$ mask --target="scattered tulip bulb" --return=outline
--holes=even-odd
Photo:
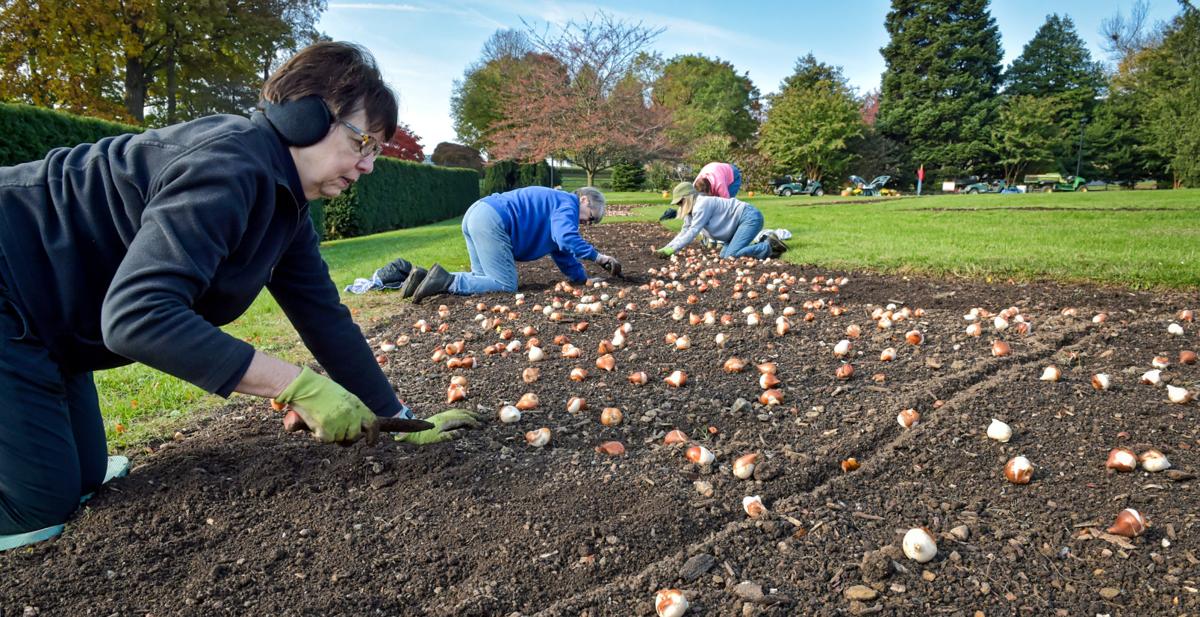
[[[1148,524],[1143,515],[1136,510],[1131,508],[1126,508],[1119,513],[1114,524],[1106,530],[1108,533],[1131,538],[1141,535],[1145,530]]]
[[[635,385],[643,385],[648,382],[648,378],[645,372],[638,371],[637,372],[631,373],[628,377],[629,382]]]
[[[1142,453],[1138,458],[1143,470],[1153,473],[1162,471],[1171,467],[1169,460],[1161,451],[1155,449],[1151,449]]]
[[[1186,322],[1194,322],[1194,311],[1190,309],[1184,309],[1179,312],[1178,316],[1179,320]]]
[[[992,347],[992,355],[995,357],[1007,357],[1011,352],[1010,346],[1004,340],[994,340]]]
[[[760,375],[759,382],[760,388],[765,390],[770,389],[782,382],[773,374],[765,373]]]
[[[989,438],[1002,443],[1007,443],[1011,438],[1013,433],[1011,427],[1007,424],[997,419],[992,419],[987,429],[986,433]]]
[[[546,426],[535,430],[526,432],[525,437],[528,444],[533,447],[540,448],[546,446],[551,441],[551,431]]]
[[[842,380],[849,380],[853,374],[854,370],[852,365],[848,363],[844,363],[837,368],[835,374],[837,379]]]
[[[767,511],[760,497],[756,495],[754,496],[747,496],[743,498],[742,504],[744,510],[750,518],[755,519],[762,517]]]
[[[1141,384],[1157,386],[1161,383],[1161,370],[1155,369],[1144,372],[1139,380]]]
[[[596,360],[596,366],[606,371],[612,371],[615,367],[615,358],[610,354],[605,354]]]
[[[1176,323],[1171,323],[1168,327],[1168,333],[1174,335],[1184,335],[1184,330],[1180,325]]]
[[[977,337],[981,336],[982,332],[982,326],[977,322],[968,325],[966,329],[966,334],[973,337]]]
[[[761,311],[764,316],[769,316],[774,315],[775,311],[773,307],[770,304],[766,304]]]
[[[679,337],[674,341],[674,345],[677,350],[685,350],[690,348],[690,338],[686,335],[684,335]]]
[[[687,376],[683,371],[677,370],[664,379],[665,382],[674,387],[681,387],[687,382]]]
[[[1092,318],[1092,322],[1096,324],[1101,324],[1107,321],[1108,317],[1106,313],[1099,313]]]
[[[447,394],[447,404],[453,403],[462,400],[466,398],[466,391],[464,387],[458,384],[453,383],[448,387]]]
[[[1193,365],[1197,363],[1197,354],[1195,351],[1187,350],[1179,351],[1179,363],[1186,365]]]
[[[761,404],[769,406],[774,406],[782,403],[784,398],[784,397],[781,391],[777,389],[768,389],[761,393],[758,400]]]
[[[532,383],[538,380],[540,376],[540,370],[535,367],[528,367],[522,371],[522,378],[525,383]]]
[[[466,377],[460,375],[456,375],[451,378],[451,383],[456,384],[465,388],[467,387],[468,381]]]
[[[761,320],[757,313],[750,313],[746,318],[747,325],[752,326],[757,326],[760,324]]]
[[[537,346],[532,346],[527,353],[529,361],[534,362],[539,362],[545,359],[545,354],[541,348]]]
[[[998,315],[994,319],[993,323],[995,331],[1002,331],[1008,328],[1009,324],[1008,320],[1002,316]]]
[[[615,350],[617,346],[613,343],[607,340],[603,340],[598,343],[597,351],[600,355],[609,354]]]
[[[521,345],[519,341],[514,340],[509,342],[505,347],[504,345],[504,350],[510,353],[514,353],[520,349]]]
[[[536,408],[539,404],[539,400],[536,394],[532,393],[523,394],[516,404],[516,406],[519,410],[526,411]]]
[[[1192,400],[1193,396],[1186,388],[1169,385],[1167,387],[1168,398],[1172,403],[1181,404],[1185,404]]]
[[[619,408],[612,407],[602,409],[600,421],[604,426],[617,426],[623,421],[623,414]]]
[[[912,528],[904,536],[902,542],[902,548],[906,557],[919,563],[924,563],[933,559],[937,553],[937,547],[935,539],[929,531],[923,528]]]
[[[737,357],[730,357],[724,364],[723,368],[726,373],[737,373],[742,371],[745,366],[745,362]]]
[[[569,374],[569,379],[573,381],[582,381],[586,378],[587,374],[586,370],[579,367],[574,367],[576,368],[572,368]]]
[[[581,354],[581,350],[577,347],[570,343],[566,343],[561,350],[561,355],[566,358],[578,358]]]
[[[775,326],[775,332],[777,336],[785,336],[790,330],[790,321],[787,317],[781,316],[776,319]]]
[[[384,341],[379,344],[380,351],[385,352],[390,352],[395,350],[396,344],[390,341]]]
[[[605,454],[611,456],[619,456],[625,454],[626,450],[624,445],[618,441],[607,441],[594,448],[597,453]]]
[[[858,338],[861,334],[861,329],[857,324],[852,324],[846,327],[846,335],[851,338]]]
[[[714,340],[719,347],[724,347],[724,345],[728,339],[728,336],[722,332],[715,335]]]
[[[757,365],[756,368],[761,373],[777,374],[777,364],[773,362],[764,362]]]
[[[534,336],[537,332],[536,328],[532,326],[527,326],[522,329],[522,335],[527,338]]]
[[[670,445],[688,443],[688,437],[682,431],[675,429],[667,433],[664,438],[664,445]]]
[[[881,330],[887,329],[891,328],[893,324],[892,320],[885,316],[882,316],[877,322],[877,328]]]
[[[1056,366],[1052,365],[1045,368],[1039,379],[1045,381],[1057,382],[1061,377],[1061,370]]]
[[[894,360],[896,358],[897,352],[895,348],[890,347],[883,350],[880,355],[880,360],[885,362]]]
[[[1104,391],[1109,389],[1111,385],[1111,379],[1109,375],[1105,373],[1096,373],[1091,378],[1091,383],[1093,388],[1099,391]]]
[[[923,343],[924,339],[924,335],[919,331],[914,329],[906,333],[906,340],[909,344],[914,345],[919,345]]]
[[[1165,356],[1156,356],[1152,359],[1151,363],[1154,368],[1161,369],[1167,368],[1169,365],[1169,358]]]
[[[568,401],[566,409],[570,413],[577,413],[586,408],[586,400],[580,397],[571,397]]]
[[[715,455],[703,446],[695,445],[688,448],[685,455],[687,459],[693,463],[700,465],[707,465],[712,463],[715,459]]]
[[[846,339],[843,339],[836,344],[833,349],[833,355],[838,358],[844,357],[850,352],[851,346],[850,341]]]
[[[898,424],[904,428],[910,428],[919,422],[920,416],[919,412],[911,408],[902,411],[898,414],[897,419]]]
[[[1004,474],[1006,479],[1013,484],[1028,484],[1032,478],[1033,472],[1033,467],[1030,461],[1024,456],[1016,456],[1009,460],[1004,467]]]
[[[680,617],[686,613],[689,607],[689,603],[683,592],[677,589],[665,589],[656,593],[655,600],[655,609],[658,617]]]
[[[735,459],[733,466],[733,473],[736,478],[745,480],[751,477],[755,469],[758,458],[758,453],[750,453]]]
[[[860,464],[855,457],[850,457],[840,462],[840,467],[844,473],[849,473],[860,468]]]
[[[1137,468],[1138,461],[1138,457],[1133,451],[1126,448],[1114,448],[1110,450],[1106,463],[1106,468],[1121,472],[1130,472]]]
[[[516,407],[512,405],[505,405],[499,410],[498,415],[499,420],[503,423],[514,423],[520,420],[522,415],[520,410]]]

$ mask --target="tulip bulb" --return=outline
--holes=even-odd
[[[1017,456],[1009,460],[1004,467],[1004,473],[1005,477],[1010,483],[1023,485],[1028,484],[1031,480],[1034,470],[1030,461],[1025,456]]]
[[[514,423],[520,420],[522,415],[520,410],[516,407],[512,405],[505,405],[499,410],[498,415],[499,420],[503,423]]]
[[[631,373],[628,377],[629,382],[635,385],[644,385],[648,380],[648,376],[643,372],[639,371],[637,372]]]
[[[777,374],[777,364],[773,362],[765,362],[757,365],[756,368],[761,373]]]
[[[571,397],[568,401],[566,409],[569,413],[577,413],[586,408],[586,400],[580,397]]]
[[[784,397],[781,391],[777,389],[767,389],[760,394],[759,401],[762,405],[773,406],[780,404],[783,402]]]
[[[880,355],[880,360],[885,362],[894,360],[896,358],[897,352],[895,348],[889,347],[883,350]]]
[[[683,592],[677,589],[665,589],[656,593],[655,600],[655,609],[658,617],[680,617],[686,613],[689,607],[689,603]]]
[[[1171,323],[1168,327],[1168,333],[1174,335],[1184,335],[1184,330],[1180,325],[1176,323]]]
[[[587,374],[586,370],[579,367],[575,367],[570,371],[569,375],[569,379],[573,381],[582,381],[586,378]]]
[[[1114,524],[1106,530],[1108,533],[1131,538],[1142,534],[1148,525],[1148,523],[1141,513],[1134,509],[1130,508],[1126,508],[1119,513]]]
[[[715,335],[714,340],[719,347],[724,347],[724,345],[728,339],[728,336],[722,332]]]
[[[602,409],[600,420],[603,425],[608,426],[617,426],[623,421],[623,414],[619,408],[612,407]]]
[[[912,528],[904,536],[902,542],[902,548],[906,557],[919,563],[925,563],[933,559],[937,553],[937,547],[935,539],[929,531],[923,528]]]
[[[1178,316],[1179,320],[1186,322],[1194,322],[1194,311],[1190,309],[1184,309],[1179,312]]]
[[[674,345],[677,350],[685,350],[690,348],[690,338],[686,335],[684,335],[679,337],[674,341]]]
[[[1184,350],[1179,352],[1179,363],[1186,365],[1193,365],[1197,363],[1197,353],[1190,350]]]
[[[1161,369],[1167,368],[1169,365],[1169,358],[1165,356],[1156,356],[1152,359],[1151,363],[1154,368]]]
[[[664,438],[664,445],[670,445],[688,443],[688,437],[682,431],[675,429],[667,433]]]
[[[760,387],[765,390],[772,388],[782,382],[773,374],[765,373],[760,375],[759,382]]]
[[[1131,472],[1137,467],[1138,461],[1138,457],[1133,451],[1126,448],[1114,448],[1110,450],[1106,463],[1106,468],[1121,472]]]
[[[1039,379],[1045,381],[1057,382],[1061,377],[1061,370],[1057,367],[1052,365],[1045,368]]]
[[[757,496],[747,496],[743,498],[742,504],[744,510],[750,518],[755,519],[762,517],[767,511],[760,497],[756,495]]]
[[[715,455],[703,446],[695,445],[688,448],[685,455],[687,459],[693,463],[700,465],[707,465],[712,463],[715,459]]]
[[[669,376],[664,379],[665,382],[674,387],[681,387],[687,382],[687,376],[683,371],[677,370],[672,372]]]
[[[538,380],[540,376],[540,370],[535,367],[528,367],[522,371],[522,378],[525,383],[532,383]]]
[[[849,380],[853,374],[854,370],[852,365],[848,363],[844,363],[837,368],[835,374],[836,378],[840,380]]]
[[[981,336],[982,332],[982,327],[977,321],[968,325],[966,329],[966,334],[973,337],[977,337]]]
[[[733,473],[736,478],[745,480],[751,477],[755,469],[758,458],[758,453],[750,453],[735,459],[733,466]]]
[[[602,340],[598,343],[597,352],[602,355],[611,353],[615,350],[617,346],[613,343],[607,340]]]
[[[379,344],[380,351],[385,352],[390,352],[396,350],[396,344],[390,341],[384,341]]]
[[[1167,387],[1168,398],[1172,403],[1181,404],[1185,404],[1192,400],[1193,396],[1186,388],[1169,385]]]
[[[757,313],[750,313],[746,318],[747,325],[752,326],[757,326],[760,324],[761,320]]]
[[[919,331],[914,329],[906,333],[906,340],[909,344],[914,345],[921,345],[924,340],[924,335]]]
[[[861,329],[857,324],[852,324],[846,327],[846,335],[851,338],[858,338],[861,334]]]
[[[539,404],[539,400],[536,394],[532,393],[523,394],[516,404],[516,406],[519,410],[526,411],[536,408]]]
[[[745,366],[745,362],[737,357],[730,357],[724,364],[723,368],[726,373],[737,373],[742,371]]]
[[[850,341],[846,339],[843,339],[834,346],[833,355],[838,358],[843,358],[850,352],[851,346]]]
[[[1008,328],[1009,324],[1008,320],[1002,316],[998,315],[994,319],[993,323],[995,331],[1002,331]]]
[[[1109,375],[1105,373],[1099,373],[1091,376],[1091,383],[1093,388],[1099,391],[1103,391],[1108,390],[1111,385],[1111,379]]]
[[[581,354],[581,350],[577,347],[571,343],[567,343],[562,346],[561,355],[566,358],[578,358]]]
[[[1169,460],[1161,451],[1154,449],[1150,449],[1139,455],[1138,459],[1142,467],[1145,471],[1153,473],[1162,471],[1171,467]]]
[[[535,430],[526,432],[525,437],[528,444],[533,447],[540,448],[546,446],[551,441],[551,431],[546,426]]]
[[[1002,443],[1007,443],[1011,438],[1013,433],[1011,427],[1005,423],[997,419],[992,419],[987,429],[986,433],[989,438]]]
[[[453,403],[462,400],[466,398],[466,389],[461,385],[453,383],[448,387],[447,394],[447,404]]]
[[[615,367],[615,358],[610,354],[605,354],[596,360],[596,366],[606,371],[612,371]]]
[[[1011,352],[1010,346],[1004,340],[994,340],[992,347],[992,355],[995,357],[1007,357]]]
[[[898,424],[904,428],[910,428],[919,422],[920,414],[914,409],[909,408],[902,411],[898,414],[897,419]]]
[[[594,448],[597,453],[605,454],[611,456],[618,456],[623,455],[626,451],[625,447],[620,441],[607,441]]]
[[[527,355],[530,362],[539,362],[545,359],[545,354],[543,350],[539,347],[535,345],[529,348]]]
[[[856,470],[860,468],[860,464],[855,457],[850,457],[840,462],[840,467],[844,473],[849,473]]]

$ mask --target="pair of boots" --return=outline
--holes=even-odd
[[[418,304],[425,298],[449,292],[454,276],[436,263],[427,270],[416,266],[410,273],[401,288],[401,293],[403,298],[411,297],[414,304]]]

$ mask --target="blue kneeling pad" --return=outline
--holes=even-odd
[[[65,526],[60,524],[38,530],[19,534],[5,535],[0,535],[0,552],[51,539],[61,534]],[[106,484],[114,478],[124,477],[128,474],[130,466],[128,458],[121,456],[109,456],[107,465],[106,474],[102,483]],[[80,505],[92,497],[95,493],[90,493],[80,497]]]

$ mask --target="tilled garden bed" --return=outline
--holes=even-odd
[[[1197,404],[1168,402],[1165,383],[1199,392],[1200,366],[1179,364],[1178,352],[1200,348],[1199,326],[1179,318],[1195,297],[1043,283],[1001,284],[834,271],[774,262],[716,262],[712,252],[694,250],[670,263],[654,259],[647,248],[669,236],[655,224],[615,223],[585,230],[597,247],[624,260],[629,279],[570,293],[549,260],[521,265],[522,296],[444,297],[420,306],[397,302],[394,318],[366,332],[373,344],[404,343],[379,354],[398,392],[423,415],[445,408],[451,376],[466,376],[466,399],[455,404],[479,410],[488,420],[458,442],[418,448],[390,441],[340,448],[281,431],[278,413],[242,398],[173,441],[133,454],[134,472],[101,492],[56,541],[0,556],[0,608],[7,614],[75,615],[653,615],[656,590],[678,588],[689,601],[688,615],[901,614],[1182,614],[1200,611],[1198,505],[1190,473],[1198,468]],[[1104,468],[1110,448],[1162,451],[1172,463],[1170,471],[1118,473]],[[927,527],[938,543],[936,558],[920,564],[901,553],[901,537],[912,527]],[[1147,532],[1131,539],[1104,533],[1123,508],[1136,508],[1151,522]],[[460,340],[476,367],[452,370],[431,359],[437,350]],[[624,322],[632,326],[609,371],[597,366],[598,349]],[[774,362],[782,404],[763,405],[757,364]],[[1028,457],[1035,469],[1031,484],[1009,484],[1002,468],[1016,454]],[[531,392],[540,400],[514,424],[500,423],[496,412]],[[1159,354],[1170,359],[1158,387],[1138,383]],[[750,479],[735,478],[731,462],[750,452],[759,456]],[[1002,444],[984,435],[993,417],[1011,425],[1013,438]],[[546,359],[529,361],[525,326],[534,327]],[[716,462],[697,466],[684,456],[689,445],[703,445]],[[552,431],[549,446],[532,448],[524,435],[543,426]],[[768,512],[752,519],[742,507],[747,496],[759,496]],[[603,408],[621,409],[624,421],[610,427],[599,422]],[[595,450],[604,441],[621,441],[626,453],[614,457]],[[1089,382],[1097,372],[1111,376],[1111,388],[1097,391]],[[896,422],[905,408],[921,415],[910,429]],[[564,358],[558,335],[580,349],[579,358]],[[965,332],[973,308],[983,331],[977,338]],[[1051,363],[1063,371],[1058,382],[1038,379]],[[1010,327],[998,332],[993,316],[1009,308]],[[663,445],[675,428],[686,434],[689,444]],[[597,313],[552,304],[599,302]],[[891,304],[892,326],[883,330],[875,318]],[[688,376],[682,388],[663,382],[677,369]],[[731,356],[746,361],[742,373],[722,369]],[[995,339],[1009,343],[1011,355],[993,356]],[[689,337],[686,350],[665,341],[669,334]],[[832,352],[842,338],[852,343],[845,358]],[[752,307],[762,324],[749,326],[744,308]],[[568,412],[568,398],[586,400],[581,411]],[[536,382],[521,379],[529,366],[540,370]],[[847,362],[855,369],[847,380],[835,374]],[[637,386],[627,376],[640,370],[648,382]],[[581,382],[568,378],[573,367],[587,371]],[[775,328],[789,306],[787,333]],[[905,340],[912,329],[922,333],[920,345]]]

